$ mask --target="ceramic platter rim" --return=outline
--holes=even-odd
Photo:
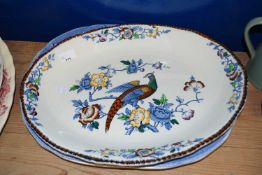
[[[173,26],[161,25],[134,24],[124,24],[122,25],[118,25],[106,27],[101,28],[78,34],[68,37],[57,43],[40,55],[38,55],[36,59],[26,73],[22,81],[20,92],[20,97],[23,114],[24,113],[26,120],[29,124],[32,129],[45,141],[58,149],[69,153],[76,156],[90,159],[94,163],[102,165],[108,165],[129,166],[140,166],[151,165],[178,158],[188,155],[196,151],[202,147],[210,143],[215,140],[229,129],[232,123],[237,117],[241,111],[244,105],[246,99],[247,85],[247,77],[246,72],[243,66],[236,56],[228,49],[218,42],[203,34],[189,29],[179,28]],[[26,84],[26,80],[34,67],[42,57],[53,50],[53,49],[67,41],[76,37],[85,35],[94,32],[98,31],[117,27],[128,26],[138,26],[140,25],[150,27],[154,26],[165,27],[178,30],[190,32],[194,34],[204,38],[211,42],[216,44],[223,49],[224,49],[231,55],[233,60],[237,63],[241,70],[243,74],[243,81],[244,81],[242,89],[242,97],[239,103],[238,102],[238,107],[232,115],[228,122],[212,135],[203,139],[192,147],[190,147],[186,150],[178,152],[163,156],[164,157],[136,160],[123,160],[105,159],[76,152],[63,147],[62,145],[58,145],[54,142],[49,139],[46,135],[39,130],[37,125],[33,122],[32,122],[28,116],[27,111],[25,107],[25,103],[24,94]]]

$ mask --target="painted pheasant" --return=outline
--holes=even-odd
[[[150,96],[158,89],[156,79],[153,73],[149,73],[144,76],[144,78],[149,78],[149,80],[148,84],[140,85],[140,81],[132,81],[116,87],[108,91],[107,93],[122,93],[113,103],[109,110],[106,122],[105,130],[107,133],[108,129],[109,131],[110,125],[115,115],[117,114],[118,110],[125,106],[129,104],[135,107],[138,107],[137,102],[138,104],[138,101],[146,98]]]

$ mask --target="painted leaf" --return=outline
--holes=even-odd
[[[176,119],[172,119],[171,122],[174,126],[174,124],[179,124],[179,123]]]
[[[160,99],[160,104],[166,104],[168,100],[167,97],[163,94]]]
[[[120,62],[126,65],[130,65],[130,61],[126,60],[121,60]]]
[[[38,85],[40,84],[40,77],[39,77],[35,79],[34,82],[37,86]]]
[[[150,124],[146,125],[147,128],[153,132],[158,132],[158,129],[154,126]]]
[[[35,121],[39,119],[35,117],[34,117],[30,119],[33,121]]]
[[[232,64],[229,64],[229,68],[231,72],[234,68],[234,64],[230,63]]]
[[[78,85],[73,85],[70,89],[69,91],[73,91],[79,89],[80,86]]]
[[[153,100],[156,105],[160,105],[161,104],[160,100],[156,99],[153,99]]]
[[[167,123],[164,123],[165,128],[168,130],[170,130],[172,128],[172,124],[171,126],[170,122],[165,122]]]
[[[137,157],[136,153],[134,151],[133,153],[125,155],[126,160],[127,159],[131,159]]]
[[[179,103],[183,103],[184,101],[185,100],[177,96],[176,101]]]
[[[139,128],[138,126],[138,131],[142,133],[145,131],[144,128],[144,126],[142,124]]]
[[[107,69],[107,66],[101,66],[97,69],[103,70]]]
[[[138,65],[142,65],[143,64],[143,60],[141,59],[140,58],[137,62]]]
[[[230,55],[226,52],[224,52],[223,55],[224,57],[228,57]]]
[[[131,114],[131,110],[128,108],[126,108],[125,110],[125,114],[126,112],[129,116]]]
[[[134,39],[139,39],[139,35],[136,33],[133,34]]]
[[[99,127],[99,123],[96,121],[92,122],[92,124],[93,128],[98,129]]]
[[[88,105],[88,103],[87,99],[86,99],[83,104],[85,104],[83,105],[87,107]]]
[[[131,153],[136,151],[134,150],[136,149],[128,149],[127,151]]]
[[[236,82],[231,82],[231,84],[235,89],[236,85]]]
[[[120,116],[116,119],[124,120],[128,120],[129,118],[129,116],[128,115],[124,115],[124,114]]]
[[[203,138],[197,138],[192,142],[199,142],[203,140]]]
[[[104,34],[107,34],[109,30],[107,28],[104,32]]]
[[[41,123],[37,122],[34,123],[38,126],[43,126]]]
[[[86,36],[82,37],[88,40],[90,38],[92,38],[88,35],[84,35]]]
[[[81,88],[80,87],[77,91],[77,93],[79,93],[84,90]]]
[[[170,153],[172,153],[176,152],[176,148],[174,148],[170,150]]]
[[[82,106],[82,104],[81,100],[72,100],[73,106],[76,107]]]
[[[75,119],[79,118],[80,114],[79,113],[75,113],[77,114],[74,114],[73,119]]]
[[[32,102],[35,98],[36,100],[36,95],[33,93],[31,91],[28,95],[29,98]]]
[[[115,33],[119,33],[120,31],[120,29],[116,28],[115,27],[112,31]]]
[[[164,152],[160,151],[156,151],[155,154],[157,156],[165,155],[164,154]]]

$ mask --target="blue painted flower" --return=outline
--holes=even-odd
[[[122,156],[124,158],[128,159],[132,159],[138,156],[136,154],[135,152],[128,152],[127,150],[127,153],[123,153]]]
[[[131,28],[134,30],[132,31],[140,31],[140,32],[144,30],[141,26],[135,26]]]
[[[114,32],[112,33],[116,34],[120,33],[120,29],[119,28],[115,28],[111,30]]]
[[[167,122],[169,123],[171,118],[173,115],[172,111],[168,109],[168,108],[161,105],[155,105],[151,103],[150,102],[150,106],[149,110],[151,115],[151,120],[155,121],[156,122],[166,123]],[[168,127],[169,129],[169,124]]]
[[[129,74],[133,73],[137,73],[138,69],[138,65],[135,60],[132,60],[130,64],[128,65],[127,72]]]
[[[153,64],[152,67],[156,69],[160,69],[161,71],[163,64],[164,63],[159,62],[157,62]]]
[[[81,79],[79,84],[80,88],[80,89],[89,90],[93,87],[90,85],[91,80],[90,75],[90,73],[86,73],[88,74],[84,74],[86,75]]]
[[[32,71],[32,73],[31,73],[33,77],[37,77],[40,76],[40,72],[39,69],[35,69],[37,70]],[[40,62],[39,65],[42,63],[45,64],[42,62]]]

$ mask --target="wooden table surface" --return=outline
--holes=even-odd
[[[80,165],[66,161],[41,148],[27,130],[22,120],[19,107],[19,89],[22,78],[36,52],[40,50],[46,43],[35,42],[15,41],[6,41],[13,56],[16,72],[16,89],[13,106],[7,123],[0,137],[0,175],[16,174],[22,175],[27,174],[48,175],[55,174],[59,175],[70,174],[114,175],[142,174],[155,175],[153,174],[162,175],[211,175],[258,175],[262,174],[262,114],[261,107],[262,93],[249,84],[248,91],[247,101],[243,110],[229,138],[220,148],[204,159],[196,163],[173,169],[168,170],[156,171],[124,170],[92,167]],[[235,53],[241,60],[245,64],[248,58],[247,53]]]

